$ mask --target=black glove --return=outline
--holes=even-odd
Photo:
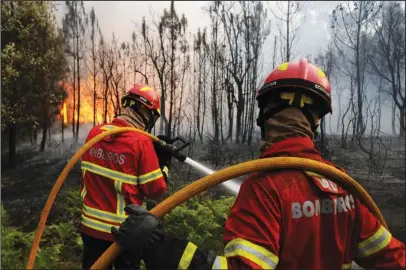
[[[146,203],[146,209],[149,211],[154,208],[157,204],[157,202],[153,200],[145,198],[144,200]]]
[[[155,151],[157,155],[159,162],[159,163],[161,170],[163,170],[165,166],[169,168],[171,162],[172,154],[172,153],[159,146],[159,144],[155,143],[154,146]],[[168,144],[172,144],[173,142],[173,140],[168,137],[164,135],[158,135],[157,137],[161,140],[165,141]]]
[[[113,226],[111,230],[116,242],[128,252],[134,254],[134,257],[141,258],[145,263],[147,269],[176,269],[180,263],[181,259],[189,260],[189,269],[197,269],[202,270],[211,269],[216,256],[214,252],[207,253],[197,248],[194,252],[189,252],[188,256],[184,256],[186,248],[189,242],[187,239],[179,239],[166,235],[162,231],[162,224],[159,219],[142,207],[134,205],[128,205],[125,209],[130,215],[120,226],[118,230]]]
[[[119,230],[112,226],[111,230],[116,242],[123,248],[129,252],[133,253],[142,258],[145,250],[154,246],[161,241],[163,237],[162,228],[162,224],[160,220],[152,214],[148,212],[145,208],[133,204],[128,206],[123,209],[129,213],[129,215],[124,222],[120,225]]]

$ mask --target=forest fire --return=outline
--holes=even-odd
[[[90,100],[85,100],[82,102],[81,100],[80,113],[80,117],[79,122],[82,123],[93,123],[94,115],[93,105],[93,101],[89,99]],[[96,101],[96,113],[95,118],[96,124],[98,124],[103,122],[103,107],[100,103],[99,105]],[[76,114],[75,113],[75,122],[77,118]]]
[[[89,86],[89,80],[83,80],[80,85],[81,90],[80,101],[80,113],[79,122],[80,124],[93,123],[94,117],[95,119],[96,125],[104,122],[104,110],[103,101],[100,97],[99,90],[100,92],[100,87],[96,86],[97,97],[96,100],[96,115],[94,115],[93,102],[93,88]],[[77,89],[74,90],[73,85],[69,83],[65,83],[64,87],[68,95],[67,99],[64,102],[60,112],[61,117],[63,117],[64,124],[67,125],[77,121],[77,105],[78,107]],[[114,114],[114,109],[110,102],[108,102],[108,107],[106,120],[109,122]],[[74,101],[74,99],[74,93],[76,97]],[[73,115],[73,110],[75,112]]]
[[[61,114],[63,117],[63,123],[66,125],[68,122],[67,113],[67,109],[66,102],[63,103],[63,107],[61,113]]]

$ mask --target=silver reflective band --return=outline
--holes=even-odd
[[[261,267],[268,269],[275,269],[277,265],[279,258],[271,252],[260,246],[254,244],[246,240],[239,238],[237,238],[228,243],[225,248],[225,256],[227,257],[236,256],[240,256],[250,260]]]
[[[125,216],[125,210],[124,212],[125,205],[124,196],[123,198],[122,191],[122,183],[118,181],[116,181],[115,184],[115,186],[117,194],[117,210],[116,212],[118,216]]]
[[[121,223],[125,221],[126,216],[119,216],[115,214],[100,210],[92,208],[84,204],[83,207],[83,212],[89,216],[96,217],[94,218],[102,219],[107,221]]]
[[[365,240],[359,244],[358,243],[358,248],[359,256],[364,257],[366,257],[379,251],[386,247],[390,242],[392,236],[389,231],[387,231],[382,225],[381,228],[372,236]]]
[[[150,173],[143,175],[142,175],[138,177],[139,181],[139,184],[145,184],[154,180],[158,178],[163,177],[162,172],[160,168],[158,168],[158,169]]]
[[[100,222],[101,221],[92,220],[87,217],[83,215],[82,216],[82,224],[93,229],[104,232],[109,233],[111,233],[111,227],[114,227],[119,228],[119,226],[117,226]]]
[[[221,256],[216,256],[216,258],[213,264],[212,269],[217,269],[215,270],[224,269],[228,269],[228,265],[227,260],[225,257]]]

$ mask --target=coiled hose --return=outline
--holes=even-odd
[[[349,189],[355,196],[361,200],[381,223],[384,227],[388,228],[386,222],[383,216],[371,197],[356,181],[346,174],[332,166],[309,159],[289,157],[275,157],[255,160],[246,162],[231,166],[204,177],[176,192],[153,208],[150,212],[159,217],[165,215],[177,206],[196,195],[214,186],[230,179],[258,171],[266,170],[289,169],[294,169],[310,171],[320,174],[331,180],[341,184]],[[124,132],[135,131],[139,132],[149,137],[155,142],[159,141],[158,138],[144,131],[135,128],[127,127],[123,127],[105,131],[92,139],[82,146],[75,154],[68,163],[58,178],[52,189],[42,212],[27,264],[27,269],[33,268],[43,230],[52,205],[60,188],[68,174],[84,153],[97,142],[108,136]],[[92,266],[91,269],[106,269],[117,257],[120,253],[120,247],[114,242]]]

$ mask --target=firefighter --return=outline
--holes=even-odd
[[[151,139],[137,132],[126,132],[118,135],[109,136],[95,144],[83,155],[81,164],[82,174],[81,192],[82,200],[82,213],[80,229],[83,242],[83,260],[82,265],[83,269],[89,269],[94,263],[114,241],[110,230],[111,226],[119,226],[128,215],[124,210],[126,205],[142,205],[145,198],[156,199],[163,195],[167,189],[166,180],[171,156],[160,150],[158,158]],[[133,127],[150,132],[160,115],[160,102],[159,97],[153,88],[147,85],[137,84],[122,97],[122,113],[112,120],[112,124],[104,124],[93,127],[86,138],[86,142],[105,131],[119,127]],[[124,253],[113,263],[116,269],[138,268],[139,260],[127,260],[128,254]],[[166,136],[160,136],[161,139],[167,140]]]
[[[131,214],[119,228],[112,228],[115,239],[126,251],[141,255],[148,268],[155,269],[213,269],[259,269],[349,269],[353,261],[365,268],[384,268],[397,269],[405,267],[405,245],[392,236],[357,198],[340,185],[312,172],[287,169],[283,170],[258,172],[251,175],[244,181],[225,225],[223,236],[225,247],[223,256],[218,256],[212,251],[205,251],[186,239],[179,239],[163,234],[161,221],[144,209],[132,205],[127,208]],[[331,89],[327,78],[321,69],[311,64],[305,59],[283,63],[270,73],[256,95],[260,112],[257,123],[261,129],[261,158],[285,156],[306,158],[333,165],[324,159],[314,147],[313,140],[321,118],[332,111],[331,100]]]

